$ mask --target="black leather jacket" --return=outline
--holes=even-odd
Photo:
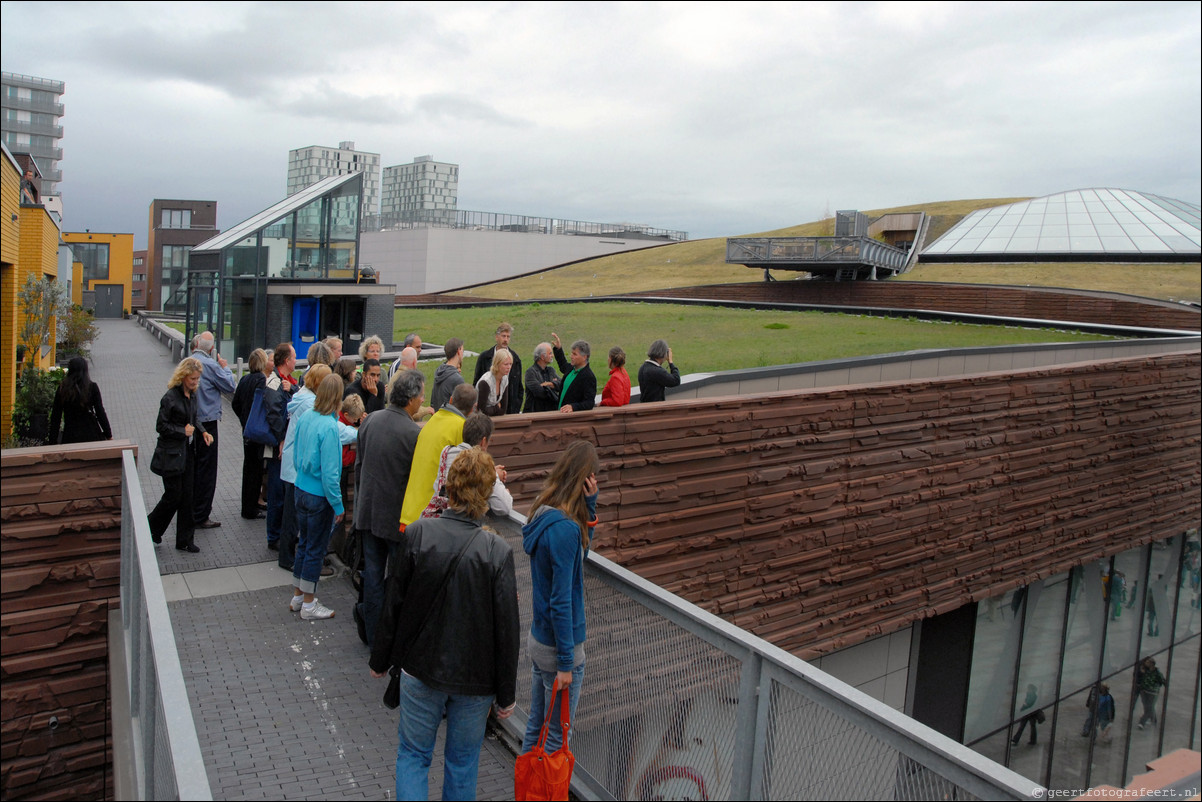
[[[396,574],[390,576],[369,666],[378,673],[396,664],[431,688],[449,694],[495,696],[498,707],[507,707],[515,702],[520,629],[513,550],[499,535],[481,529],[480,522],[448,509],[440,518],[420,519],[406,527],[406,541]],[[456,556],[467,546],[446,585],[445,594],[439,603],[439,590]]]

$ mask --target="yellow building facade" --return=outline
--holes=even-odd
[[[130,309],[133,286],[133,266],[134,234],[125,233],[64,232],[61,238],[72,250],[71,302],[94,310],[96,318],[117,318]]]
[[[21,202],[21,168],[5,146],[0,163],[0,290],[0,439],[6,439],[12,434],[12,411],[15,402],[18,342],[24,322],[20,312],[18,293],[28,277],[58,279],[58,250],[61,239],[61,228],[57,218],[42,205]],[[50,343],[23,356],[24,360],[42,368],[52,366],[56,360],[52,336]]]

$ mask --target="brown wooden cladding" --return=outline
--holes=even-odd
[[[112,798],[108,673],[108,613],[119,605],[121,497],[121,451],[135,446],[125,440],[103,443],[4,451],[0,468],[0,654],[0,700],[0,791],[5,799]]]
[[[553,413],[499,418],[489,451],[507,468],[517,510],[523,512],[566,441],[583,436],[596,444],[603,461],[597,549],[608,558],[804,658],[818,656],[1096,559],[1197,526],[1201,483],[1200,355],[1194,351],[1013,372],[712,399],[675,401],[564,415]]]
[[[1105,324],[1178,329],[1196,331],[1202,329],[1202,309],[1181,304],[1109,293],[1046,288],[903,281],[867,282],[782,281],[726,284],[634,293],[645,296],[772,303],[786,303],[935,310],[978,315],[1073,321]]]

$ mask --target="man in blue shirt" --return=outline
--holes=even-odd
[[[219,527],[220,523],[210,519],[216,484],[218,467],[218,435],[219,423],[222,413],[222,393],[232,393],[235,388],[235,382],[226,360],[216,352],[214,335],[206,330],[194,339],[192,356],[202,362],[203,368],[197,392],[197,416],[201,425],[212,437],[212,445],[198,450],[195,468],[194,495],[194,518],[196,527],[204,529]]]

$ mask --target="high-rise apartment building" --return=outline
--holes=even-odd
[[[0,74],[0,105],[2,112],[0,127],[4,143],[12,153],[29,153],[37,162],[41,173],[43,197],[59,195],[58,185],[62,178],[60,163],[62,156],[61,140],[63,131],[60,120],[64,113],[61,97],[64,93],[64,82],[7,72]]]
[[[378,215],[380,195],[380,175],[381,159],[380,154],[356,150],[354,141],[343,141],[335,148],[324,146],[310,146],[289,151],[287,192],[289,196],[325,178],[357,172],[363,173],[363,191],[361,203],[361,216]]]
[[[459,165],[437,162],[429,155],[416,157],[412,163],[391,166],[384,169],[381,215],[385,217],[415,212],[427,212],[433,214],[421,215],[422,219],[437,223],[440,211],[453,222],[457,204]]]
[[[150,206],[147,253],[145,267],[146,280],[148,284],[145,305],[147,309],[182,314],[186,312],[188,255],[192,247],[214,236],[217,232],[216,221],[217,203],[213,201],[155,199]]]

